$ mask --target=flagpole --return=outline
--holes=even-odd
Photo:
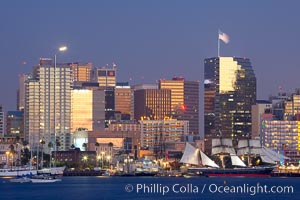
[[[220,37],[219,39],[220,30],[218,30],[218,57],[220,57]]]

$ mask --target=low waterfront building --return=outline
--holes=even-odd
[[[56,162],[62,163],[63,164],[67,163],[68,165],[84,163],[88,163],[95,164],[96,162],[96,152],[94,151],[80,151],[80,149],[79,148],[75,148],[67,151],[54,151],[52,152],[52,156]]]
[[[163,151],[164,145],[166,143],[174,143],[179,142],[182,140],[183,136],[188,134],[189,130],[189,122],[185,120],[167,119],[163,119],[165,120],[140,120],[139,122],[141,126],[141,143],[140,147],[146,149],[154,150],[154,152],[158,152]]]

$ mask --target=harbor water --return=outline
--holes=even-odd
[[[0,178],[0,200],[80,200],[94,199],[92,200],[113,199],[129,200],[138,199],[153,199],[157,200],[162,199],[219,199],[228,200],[242,199],[279,200],[300,199],[300,178],[280,178],[276,177],[264,178],[222,177],[214,177],[210,178],[204,177],[192,177],[188,178],[180,177],[108,177],[103,176],[101,177],[62,177],[62,182],[37,184],[31,183],[11,183],[8,178]]]

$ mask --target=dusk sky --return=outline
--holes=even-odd
[[[53,57],[56,53],[59,62],[92,62],[94,67],[100,67],[115,62],[117,66],[117,81],[127,81],[131,78],[130,84],[141,83],[154,83],[160,78],[170,79],[175,75],[184,77],[189,80],[199,80],[203,88],[204,58],[217,56],[218,28],[228,34],[231,40],[228,44],[221,43],[221,56],[237,56],[250,58],[257,78],[258,99],[267,99],[270,94],[277,94],[279,85],[287,92],[292,92],[295,88],[300,87],[300,65],[299,61],[300,43],[300,28],[299,24],[300,14],[300,1],[242,1],[185,0],[153,0],[149,1],[135,0],[93,0],[80,1],[48,0],[28,0],[24,1],[10,0],[2,0],[0,8],[0,57],[2,69],[0,75],[0,104],[3,104],[5,111],[16,109],[16,92],[18,85],[18,74],[31,72],[32,65],[37,65],[40,57]],[[58,53],[56,49],[62,45],[67,45],[69,49],[63,53]]]

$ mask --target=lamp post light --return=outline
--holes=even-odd
[[[84,157],[83,155],[84,167],[86,167],[87,162],[88,158],[89,157],[85,155]]]
[[[103,163],[104,159],[104,156],[105,152],[103,151],[101,151],[102,161],[101,167],[103,170],[104,166],[104,161]]]
[[[99,165],[99,161],[101,158],[102,157],[98,155],[97,158],[97,168]]]
[[[6,152],[6,163],[7,167],[9,163],[9,153],[11,152],[7,151]]]
[[[105,158],[107,158],[108,164],[108,169],[110,169],[110,162],[111,156],[109,155]]]

